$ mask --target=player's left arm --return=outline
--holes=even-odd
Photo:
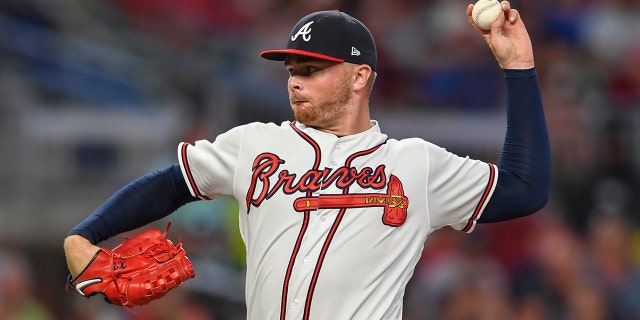
[[[88,264],[100,248],[97,244],[117,234],[140,227],[157,220],[173,212],[182,205],[198,199],[191,195],[177,163],[167,168],[150,173],[131,182],[119,190],[94,212],[67,233],[64,243],[64,249],[69,270],[73,277],[77,276]]]

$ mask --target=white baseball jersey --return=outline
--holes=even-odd
[[[498,172],[494,165],[456,155],[421,139],[393,140],[382,134],[376,120],[368,131],[355,135],[340,137],[313,129],[295,122],[276,124],[253,123],[237,127],[219,136],[212,142],[201,140],[194,145],[181,143],[178,152],[183,174],[193,195],[207,200],[226,195],[234,197],[239,203],[240,229],[247,253],[246,298],[248,319],[401,319],[405,288],[421,255],[426,238],[431,232],[447,225],[467,233],[472,230],[494,189]]]

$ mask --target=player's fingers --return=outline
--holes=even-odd
[[[510,23],[514,23],[518,18],[519,17],[519,13],[517,9],[513,9],[511,6],[510,2],[505,0],[501,2],[502,9],[505,13],[507,17],[507,19]]]
[[[469,3],[466,11],[466,15],[469,23],[473,26],[476,25],[473,23],[472,14],[472,13],[474,5]]]
[[[502,10],[506,12],[508,12],[511,8],[510,2],[505,0],[501,2]]]
[[[511,23],[515,23],[519,17],[519,13],[517,9],[510,9],[508,13],[508,21]]]

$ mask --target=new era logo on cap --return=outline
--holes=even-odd
[[[260,54],[263,58],[271,60],[284,61],[287,54],[298,54],[338,62],[348,62],[356,64],[366,64],[376,71],[377,55],[374,39],[367,27],[358,20],[343,12],[335,11],[319,11],[303,17],[294,27],[291,32],[285,49],[271,50],[264,51]]]

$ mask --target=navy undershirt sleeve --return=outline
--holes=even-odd
[[[78,225],[69,231],[68,235],[76,234],[88,239],[91,243],[96,244],[120,233],[132,230],[167,216],[183,205],[199,199],[192,196],[182,176],[181,169],[177,163],[169,167],[149,174],[137,179],[120,189],[94,212]]]
[[[492,196],[478,221],[482,223],[502,221],[525,216],[540,210],[548,201],[551,166],[551,158],[548,135],[536,70],[534,68],[527,70],[504,70],[507,88],[507,126],[502,153],[498,167],[498,181]]]

